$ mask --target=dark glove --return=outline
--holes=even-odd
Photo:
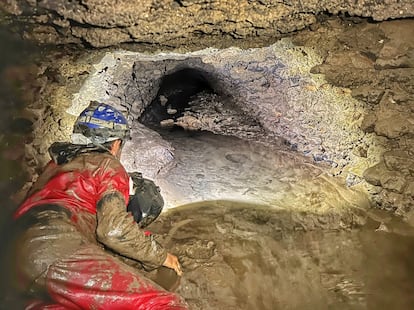
[[[129,173],[129,174],[133,182],[133,185],[135,190],[135,194],[130,197],[129,203],[127,207],[127,211],[132,213],[134,220],[138,223],[141,228],[145,227],[154,221],[158,217],[162,210],[164,205],[164,201],[160,193],[160,188],[151,180],[143,178],[141,173],[137,172]]]

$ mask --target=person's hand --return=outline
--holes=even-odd
[[[177,275],[181,276],[182,274],[181,266],[176,256],[169,253],[168,253],[166,258],[163,264],[163,266],[173,269],[174,269],[177,274]]]

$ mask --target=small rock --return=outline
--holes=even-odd
[[[160,95],[159,97],[159,101],[162,106],[165,106],[168,101],[168,98],[164,97],[166,96]]]
[[[374,131],[375,123],[377,119],[375,115],[373,114],[366,114],[362,122],[360,127],[362,131],[367,132],[365,133],[370,133]]]
[[[174,124],[175,123],[173,119],[164,119],[166,120],[162,120],[160,123],[161,126],[164,127],[172,127]]]
[[[365,180],[369,183],[377,186],[381,185],[382,187],[394,192],[402,193],[406,185],[406,180],[405,176],[397,171],[392,171],[388,170],[385,164],[382,162],[365,170],[363,175]]]
[[[389,230],[387,226],[383,223],[381,223],[377,229],[374,231],[378,231],[389,232]]]
[[[381,179],[381,185],[385,188],[395,192],[402,193],[406,185],[406,181],[404,176],[399,173],[395,171],[389,171],[389,172],[383,175]]]
[[[414,180],[413,178],[409,178],[407,181],[407,185],[404,191],[404,194],[408,195],[412,197],[414,200]],[[413,213],[414,215],[414,212]]]
[[[386,170],[386,168],[384,164],[382,163],[380,163],[376,165],[369,168],[364,171],[363,176],[366,181],[371,184],[376,186],[380,186],[381,184],[381,180],[380,182],[381,176],[381,171]]]
[[[167,112],[169,115],[173,115],[177,113],[177,110],[175,109],[169,108],[168,107]]]
[[[367,158],[367,149],[363,147],[360,146],[353,149],[352,153],[357,156],[365,158]]]
[[[376,116],[379,118],[375,124],[374,130],[378,135],[387,137],[392,139],[400,137],[414,130],[414,125],[409,122],[406,113],[396,111],[388,110],[384,113],[382,113],[387,115]]]

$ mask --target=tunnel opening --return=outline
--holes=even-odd
[[[183,116],[185,111],[191,110],[190,103],[197,95],[201,93],[210,95],[217,94],[209,80],[206,73],[201,70],[193,68],[184,68],[170,74],[165,75],[161,80],[159,89],[155,97],[152,101],[146,108],[138,120],[148,127],[156,129],[168,127],[178,129],[177,122]]]
[[[222,78],[215,76],[213,72],[198,68],[181,66],[170,72],[159,78],[159,87],[151,102],[137,118],[138,122],[159,133],[168,140],[169,134],[185,131],[188,136],[211,133],[217,135],[237,137],[246,140],[252,140],[269,143],[269,137],[259,120],[247,109],[247,104],[237,96],[236,90],[231,88]],[[270,137],[279,146],[281,142],[277,138]]]

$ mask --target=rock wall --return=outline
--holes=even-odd
[[[204,72],[223,101],[230,98],[235,107],[231,117],[236,117],[236,111],[240,111],[242,116],[237,119],[239,123],[260,124],[261,131],[253,132],[241,126],[230,134],[242,138],[249,137],[254,140],[275,145],[281,142],[287,145],[289,149],[312,158],[317,162],[328,163],[339,174],[347,172],[346,166],[357,164],[356,157],[351,151],[373,143],[372,136],[366,136],[359,127],[365,114],[364,106],[351,97],[349,90],[329,85],[322,75],[310,73],[311,69],[322,62],[322,58],[310,48],[294,46],[287,38],[267,48],[244,50],[233,48],[221,50],[208,49],[193,53],[181,54],[170,53],[153,55],[125,52],[107,53],[75,98],[68,112],[76,116],[88,103],[93,98],[110,102],[125,111],[133,124],[156,96],[163,77],[184,68],[192,68]],[[207,130],[219,134],[228,134],[225,126],[219,126],[230,116],[225,113],[215,113],[211,101],[205,101],[205,110],[194,117],[199,123],[197,129]],[[377,160],[370,155],[371,164]]]
[[[254,132],[250,138],[285,142],[290,149],[323,164],[330,164],[330,174],[345,177],[348,185],[366,184],[372,199],[380,207],[392,210],[412,221],[413,215],[413,109],[413,53],[412,39],[413,20],[373,23],[355,19],[327,19],[309,29],[264,48],[250,49],[207,49],[189,53],[139,53],[123,50],[114,52],[88,51],[79,57],[58,56],[49,67],[40,68],[38,80],[46,80],[42,87],[39,101],[33,106],[38,116],[33,144],[27,145],[26,156],[32,168],[38,169],[48,160],[47,147],[51,141],[68,139],[74,118],[91,99],[102,100],[113,103],[128,113],[131,121],[135,121],[155,97],[163,76],[187,67],[195,68],[204,72],[221,98],[230,98],[247,121],[260,124],[260,131]],[[174,150],[158,135],[136,124],[135,143],[146,146],[140,149],[129,147],[128,169],[133,170],[146,166],[149,178],[155,176],[159,170],[170,162]],[[224,126],[211,127],[207,121],[201,128],[226,135]],[[244,138],[245,128],[231,134]],[[201,115],[212,118],[211,110],[205,109]],[[154,155],[165,160],[153,162]]]
[[[414,3],[410,0],[382,0],[336,1],[326,0],[318,1],[312,0],[292,1],[288,0],[278,1],[258,0],[260,1],[242,0],[211,1],[205,0],[135,0],[107,1],[93,0],[45,0],[41,1],[25,0],[5,0],[0,3],[0,9],[11,15],[14,22],[23,22],[23,32],[25,38],[48,44],[82,43],[96,47],[110,46],[126,42],[133,42],[168,47],[191,46],[198,48],[213,46],[221,47],[236,44],[240,46],[246,44],[250,40],[262,45],[268,41],[294,31],[302,29],[316,22],[319,14],[346,14],[352,16],[369,17],[376,21],[414,16]]]
[[[360,164],[350,169],[351,173],[363,178],[372,185],[370,189],[374,201],[379,206],[405,216],[408,221],[414,224],[414,196],[413,192],[414,176],[414,63],[414,20],[405,20],[375,24],[367,24],[357,19],[355,24],[350,22],[348,29],[344,31],[343,24],[333,21],[328,21],[328,26],[299,34],[294,41],[298,44],[317,46],[324,59],[322,64],[313,68],[312,72],[324,74],[327,80],[334,85],[349,88],[352,96],[365,105],[365,111],[360,128],[369,136],[373,137],[373,143],[351,150],[354,154],[360,157]],[[375,165],[369,164],[366,159],[373,153],[377,154]]]

